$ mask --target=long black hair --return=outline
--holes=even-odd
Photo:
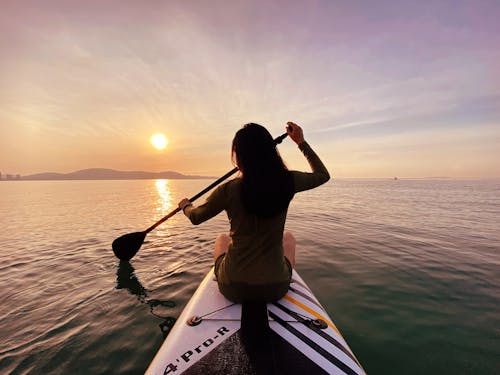
[[[272,217],[285,211],[294,195],[294,185],[292,176],[285,165],[277,149],[271,134],[261,124],[249,123],[237,132],[232,142],[232,156],[242,174],[241,198],[244,208],[249,212],[261,217]]]

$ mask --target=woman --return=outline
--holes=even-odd
[[[287,122],[287,134],[298,146],[310,164],[313,173],[288,171],[281,158],[271,135],[263,126],[252,123],[246,125],[235,134],[232,146],[232,157],[242,175],[217,187],[202,206],[195,207],[185,198],[178,205],[195,226],[226,210],[230,223],[230,235],[222,234],[216,238],[214,254],[215,270],[220,292],[232,302],[255,301],[273,302],[284,296],[288,289],[295,261],[295,237],[284,229],[288,206],[295,193],[317,187],[330,179],[329,173],[319,158],[304,139],[302,128],[292,122]]]

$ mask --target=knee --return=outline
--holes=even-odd
[[[231,237],[226,234],[219,234],[216,239],[215,242],[215,254],[221,254],[225,252],[227,252],[228,248],[231,243],[232,242]]]
[[[229,244],[231,241],[231,239],[227,234],[223,233],[221,234],[219,234],[216,238],[216,243],[223,244]]]
[[[296,242],[295,236],[289,231],[284,231],[283,236],[283,241],[284,243],[295,244]]]
[[[284,256],[288,259],[293,269],[295,266],[295,256],[296,240],[294,236],[291,232],[287,231],[286,230],[283,234],[283,246]]]

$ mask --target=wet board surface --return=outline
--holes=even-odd
[[[228,300],[219,292],[212,269],[204,279],[185,308],[147,370],[146,374],[300,374],[366,374],[336,327],[326,312],[298,273],[294,269],[289,290],[286,296],[274,303],[259,303],[235,304]]]

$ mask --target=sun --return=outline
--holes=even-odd
[[[168,140],[164,134],[160,133],[155,133],[157,134],[152,135],[150,139],[150,141],[154,148],[158,149],[156,150],[161,150],[165,149],[168,144]]]

